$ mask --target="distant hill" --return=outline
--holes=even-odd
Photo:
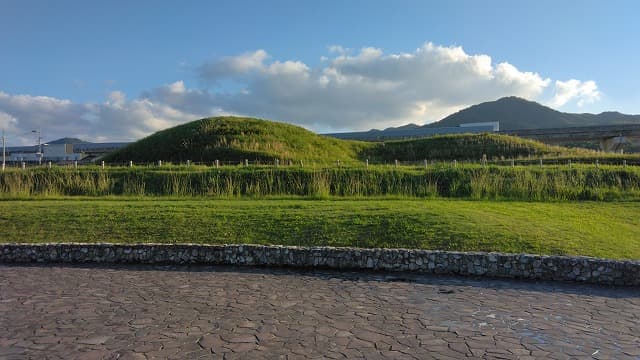
[[[500,122],[500,130],[510,130],[569,127],[626,124],[640,124],[640,115],[628,115],[617,112],[605,112],[598,114],[581,113],[583,114],[561,112],[535,102],[516,97],[505,97],[498,100],[475,105],[450,115],[437,122],[425,125],[429,127],[446,127],[455,126],[465,123],[496,121]]]
[[[77,138],[62,138],[52,141],[48,142],[48,144],[88,144],[91,143]]]

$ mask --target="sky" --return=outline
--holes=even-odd
[[[243,1],[138,1],[0,0],[0,127],[6,130],[8,145],[25,145],[37,142],[33,130],[41,129],[45,142],[62,137],[76,137],[91,141],[133,141],[160,130],[203,117],[223,115],[251,116],[296,124],[317,132],[358,131],[413,123],[427,124],[468,106],[506,96],[519,96],[567,112],[617,111],[640,115],[640,45],[639,1],[544,0],[528,1],[355,1]]]

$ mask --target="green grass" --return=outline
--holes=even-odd
[[[443,200],[302,200],[298,199],[234,200],[181,199],[169,200],[138,199],[84,199],[0,201],[1,242],[35,242],[200,243],[213,244],[234,243],[411,248],[463,251],[494,251],[518,253],[583,255],[619,259],[640,259],[640,202],[601,203],[595,202],[571,202],[549,203]]]
[[[217,117],[202,119],[157,132],[105,157],[105,162],[120,163],[131,161],[153,163],[159,160],[179,163],[189,160],[193,162],[212,162],[216,160],[238,162],[246,160],[272,163],[276,159],[283,161],[293,160],[319,161],[355,160],[362,149],[373,145],[363,142],[342,140],[321,136],[297,126],[288,124],[251,118],[231,117]]]
[[[182,163],[187,161],[211,163],[216,160],[238,164],[246,160],[272,164],[277,159],[281,161],[334,163],[338,160],[345,162],[363,161],[368,158],[373,162],[380,162],[436,160],[479,160],[485,156],[489,159],[512,159],[536,157],[578,156],[582,157],[597,156],[596,152],[583,149],[572,149],[556,146],[550,146],[536,141],[498,134],[467,134],[445,135],[404,141],[370,142],[343,140],[322,136],[294,125],[252,118],[230,117],[216,117],[202,119],[157,132],[122,149],[106,156],[104,160],[109,163],[155,163],[159,160],[167,162]]]
[[[198,120],[153,134],[105,158],[110,163],[165,161],[165,166],[107,167],[10,169],[0,174],[0,229],[3,242],[64,242],[249,243],[315,246],[398,247],[466,251],[488,251],[583,255],[612,258],[640,258],[640,202],[575,202],[579,200],[619,201],[640,200],[640,168],[606,164],[639,157],[606,156],[593,152],[548,146],[537,142],[492,134],[452,135],[407,141],[368,143],[327,138],[292,125],[247,118],[221,117]],[[520,165],[544,157],[546,162],[574,159],[588,162],[603,159],[602,165],[484,166],[476,164],[484,155],[489,160],[507,161],[518,158]],[[173,165],[187,162],[231,161],[235,166],[214,167]],[[375,165],[383,163],[392,164],[397,160],[413,164],[409,166]],[[249,160],[253,166],[243,167],[244,160]],[[365,167],[364,160],[369,158],[371,166]],[[426,170],[422,160],[430,160]],[[272,165],[280,159],[280,167]]]
[[[425,167],[364,166],[350,168],[270,167],[227,167],[221,168],[176,166],[120,168],[82,168],[77,170],[70,168],[11,170],[0,173],[0,198],[11,198],[77,196],[108,196],[112,195],[139,196],[205,196],[213,198],[287,196],[328,197],[333,196],[356,197],[386,196],[428,198],[439,197],[456,198],[543,201],[574,200],[629,200],[640,199],[640,168],[616,166],[537,166],[487,166],[460,164],[456,167],[447,162]]]
[[[375,161],[419,161],[425,159],[448,160],[455,160],[459,161],[470,160],[479,161],[484,155],[488,160],[501,158],[512,159],[527,158],[531,156],[538,157],[579,156],[592,156],[597,153],[591,150],[550,146],[537,141],[499,134],[453,134],[435,136],[419,139],[396,141],[389,141],[364,150],[365,155]]]

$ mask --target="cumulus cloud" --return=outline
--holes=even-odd
[[[12,95],[0,91],[0,126],[9,132],[7,140],[12,145],[20,145],[33,144],[36,140],[31,130],[41,129],[45,141],[63,137],[76,137],[88,140],[101,141],[132,141],[156,131],[194,119],[201,115],[178,110],[169,105],[154,102],[144,99],[127,100],[123,93],[116,91],[109,94],[105,103],[89,104],[80,104],[65,100],[42,96]]]
[[[331,53],[336,53],[344,55],[345,54],[350,50],[348,49],[347,49],[340,45],[331,45],[327,47],[327,50]]]
[[[196,89],[188,89],[185,85],[183,81],[177,81],[170,84],[166,84],[142,93],[140,98],[154,104],[163,104],[181,112],[188,113],[199,114],[209,116],[225,113],[218,104],[222,101],[220,99],[224,97],[223,95],[215,95],[206,90]]]
[[[43,96],[0,94],[0,125],[26,131],[40,127],[61,136],[74,136],[89,139],[123,141],[137,139],[158,130],[206,116],[232,114],[252,116],[290,122],[318,131],[362,130],[414,123],[422,124],[436,120],[470,105],[507,96],[518,96],[559,106],[574,102],[579,106],[599,100],[600,94],[594,81],[553,81],[535,72],[521,70],[507,62],[495,64],[487,54],[468,54],[459,46],[443,46],[427,43],[413,51],[405,53],[387,53],[376,47],[366,47],[356,51],[336,45],[330,46],[318,65],[311,66],[301,61],[272,59],[265,49],[211,60],[195,68],[194,76],[206,87],[190,88],[182,80],[152,88],[132,98],[119,91],[110,92],[103,103],[77,103],[67,100]]]
[[[336,45],[328,47],[332,58],[324,57],[320,65],[312,68],[302,62],[290,61],[269,61],[269,55],[263,50],[220,59],[206,64],[200,69],[199,74],[204,81],[216,82],[225,74],[226,78],[242,83],[242,91],[222,94],[205,94],[201,91],[188,95],[194,98],[185,103],[202,104],[204,96],[226,111],[294,122],[318,130],[365,129],[398,125],[410,122],[423,123],[438,120],[448,113],[482,101],[493,100],[502,96],[513,95],[534,99],[540,96],[551,81],[534,72],[522,72],[509,63],[493,64],[490,55],[469,55],[460,47],[446,47],[427,43],[410,53],[387,54],[380,48],[366,47],[354,53]]]
[[[224,57],[205,63],[198,68],[198,71],[202,77],[214,82],[218,80],[246,74],[263,67],[263,62],[269,57],[265,50],[256,50],[258,51],[245,53],[241,55]]]
[[[556,107],[560,107],[572,101],[575,101],[578,107],[600,100],[601,95],[595,82],[593,81],[582,81],[574,79],[566,81],[555,81],[555,96],[551,104]]]
[[[9,114],[4,112],[0,112],[0,129],[6,130],[14,132],[17,130],[17,119]]]

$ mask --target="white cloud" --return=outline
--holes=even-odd
[[[109,94],[106,102],[97,104],[80,104],[65,100],[48,97],[24,95],[11,95],[0,91],[0,125],[8,130],[7,141],[9,145],[23,145],[35,143],[36,139],[30,131],[40,129],[45,141],[63,137],[77,137],[88,140],[132,141],[159,130],[201,117],[203,115],[181,111],[169,105],[154,102],[144,99],[127,100],[123,92],[115,91]]]
[[[236,76],[248,73],[255,70],[261,70],[264,66],[264,61],[269,57],[265,50],[257,50],[257,51],[245,53],[237,56],[233,56],[223,57],[204,64],[198,68],[199,72],[202,77],[214,82],[222,79]]]
[[[186,92],[186,89],[183,81],[177,81],[167,86],[169,91],[173,93],[180,94],[182,94]]]
[[[116,107],[123,107],[126,103],[126,96],[123,92],[119,91],[114,91],[108,94],[108,99],[107,104]]]
[[[182,112],[189,113],[200,114],[204,116],[211,116],[223,113],[222,109],[217,104],[222,101],[223,95],[215,95],[205,90],[193,89],[189,89],[185,86],[183,81],[177,81],[170,84],[166,84],[141,94],[140,99],[145,99],[148,103],[159,104],[163,104]]]
[[[207,71],[200,71],[199,75],[205,80],[216,82],[222,73],[229,74],[226,78],[242,84],[243,91],[224,94],[209,94],[209,100],[226,111],[293,122],[318,130],[365,129],[403,124],[408,122],[423,123],[439,120],[443,114],[480,102],[511,95],[534,99],[543,93],[551,81],[533,72],[523,72],[507,62],[493,66],[491,57],[483,54],[469,55],[460,47],[445,47],[427,43],[411,53],[386,54],[379,48],[367,47],[354,54],[337,45],[329,47],[329,52],[336,56],[327,58],[314,68],[303,63],[290,61],[268,63],[269,56],[262,50],[205,64]],[[236,62],[252,66],[230,66]],[[203,91],[190,95],[201,98]]]
[[[578,107],[600,100],[601,94],[595,82],[593,81],[582,81],[574,79],[566,81],[555,81],[555,96],[551,103],[553,106],[560,107],[571,101],[575,101]]]
[[[331,53],[335,53],[340,54],[342,55],[347,53],[348,51],[349,50],[340,45],[331,45],[327,47],[327,50]]]
[[[368,47],[355,51],[336,45],[329,47],[328,55],[313,67],[300,61],[271,59],[264,49],[212,60],[196,68],[196,75],[202,83],[215,86],[191,89],[182,80],[152,88],[131,99],[119,91],[111,91],[103,103],[78,103],[46,96],[14,95],[0,92],[0,124],[26,132],[41,127],[47,140],[65,136],[73,136],[93,140],[125,141],[140,138],[158,130],[202,117],[226,114],[246,115],[295,123],[317,131],[362,130],[413,123],[422,124],[440,119],[451,113],[476,103],[513,95],[535,100],[551,99],[551,103],[558,107],[575,100],[579,106],[599,100],[600,94],[594,81],[555,81],[554,89],[548,88],[552,81],[535,72],[521,70],[506,62],[493,64],[491,56],[484,54],[467,54],[462,47],[447,47],[427,43],[411,52],[386,54],[380,48]],[[34,142],[27,136],[22,142]]]
[[[0,112],[0,129],[4,130],[13,131],[13,132],[17,131],[17,126],[16,128],[17,123],[18,123],[16,118],[4,112]]]
[[[81,136],[93,139],[97,136],[106,136],[107,134],[112,138],[118,138],[121,140],[135,140],[160,130],[202,117],[204,115],[182,111],[166,104],[153,102],[146,99],[137,99],[116,104],[108,102],[91,106],[89,109],[100,121],[92,126],[84,129],[85,134]],[[78,125],[86,125],[81,123]]]
[[[501,63],[496,66],[495,73],[497,80],[504,85],[517,87],[522,89],[525,97],[535,98],[540,95],[543,90],[549,85],[551,79],[542,79],[537,73],[527,72],[522,72],[509,63]]]

